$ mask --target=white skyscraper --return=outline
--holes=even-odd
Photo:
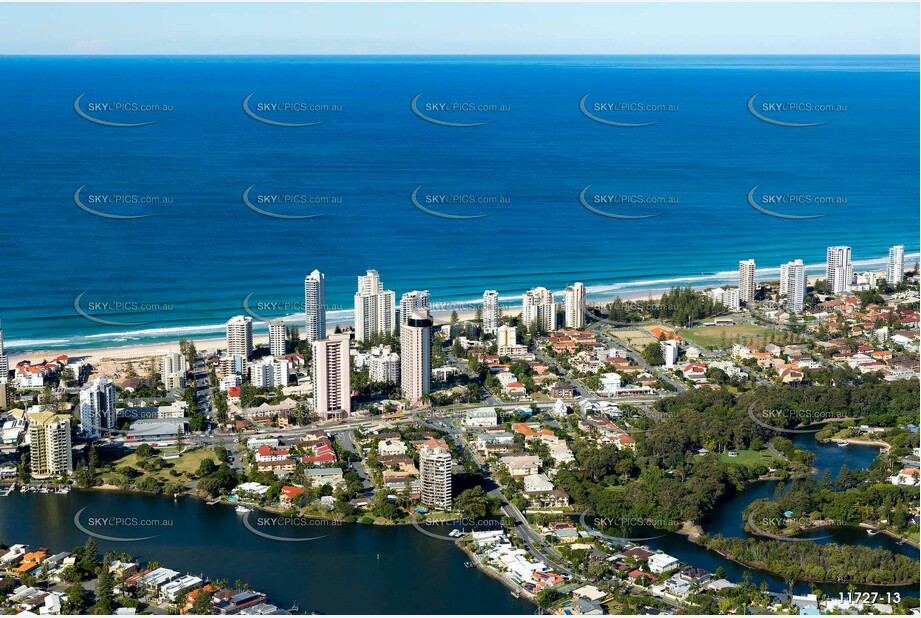
[[[739,298],[740,302],[747,304],[754,302],[756,288],[755,287],[755,260],[750,259],[748,260],[739,261]]]
[[[284,320],[279,318],[269,321],[269,338],[270,352],[272,356],[284,356],[286,351],[286,329]]]
[[[325,338],[326,334],[325,275],[318,270],[314,270],[305,279],[305,318],[306,324],[305,339],[309,344],[318,339]]]
[[[890,248],[887,262],[886,279],[887,285],[896,285],[902,282],[904,277],[904,245],[897,245]],[[2,331],[0,331],[0,354],[2,354]]]
[[[529,330],[536,324],[538,328],[548,332],[556,331],[557,325],[555,300],[553,294],[545,288],[537,287],[524,293],[522,299],[522,311],[521,320]]]
[[[419,309],[430,310],[430,295],[428,290],[421,291],[412,291],[403,294],[400,301],[400,321],[401,327],[406,325],[412,314],[415,310]]]
[[[575,284],[566,287],[563,292],[564,304],[565,326],[568,328],[582,328],[585,323],[585,301],[586,295],[584,283],[576,282]]]
[[[167,390],[186,388],[186,381],[187,363],[185,357],[181,354],[174,352],[163,356],[161,360],[161,378]]]
[[[355,329],[355,337],[357,341],[366,341],[377,335],[391,335],[396,329],[395,314],[395,296],[393,291],[384,290],[377,270],[368,270],[366,276],[358,276],[358,290],[354,297]]]
[[[251,364],[250,371],[252,384],[257,387],[266,387],[270,388],[287,386],[289,379],[289,366],[287,361],[277,359],[272,356],[262,358],[258,361]]]
[[[798,259],[781,266],[781,290],[786,296],[786,307],[788,311],[798,313],[803,310],[806,291],[806,276],[805,267],[802,260]]]
[[[826,270],[827,288],[828,293],[833,294],[840,294],[849,291],[853,278],[853,269],[851,259],[851,248],[848,246],[834,246],[827,249],[827,266]]]
[[[116,429],[116,388],[114,382],[106,377],[95,379],[80,392],[79,400],[80,404],[81,431],[86,437],[96,438],[100,437],[105,429]]]
[[[499,295],[497,290],[486,290],[483,295],[482,317],[483,329],[485,333],[490,334],[496,333],[499,326],[500,313],[499,304]]]
[[[450,452],[441,447],[431,448],[423,447],[419,456],[419,464],[421,491],[421,500],[424,504],[444,510],[449,510],[452,505],[452,470],[453,462]]]
[[[400,362],[401,385],[403,396],[414,406],[420,403],[422,396],[430,392],[431,388],[432,364],[432,331],[433,321],[427,309],[413,311],[405,325],[401,327],[400,342]]]
[[[223,371],[225,375],[231,373],[245,374],[248,370],[248,362],[252,355],[253,346],[252,327],[252,318],[247,316],[235,316],[226,323],[226,334],[227,354],[224,360]]]
[[[393,383],[395,384],[400,383],[400,357],[398,353],[393,352],[389,346],[381,346],[372,349],[368,362],[370,378],[375,382]]]
[[[0,322],[0,381],[6,380],[8,378],[9,368],[9,363],[8,358],[4,351],[3,336],[2,322]]]
[[[738,288],[729,287],[725,288],[719,287],[707,291],[706,293],[716,302],[720,303],[726,307],[729,311],[740,311],[740,305],[739,292]]]
[[[312,342],[312,377],[314,409],[320,420],[324,421],[332,419],[341,420],[347,417],[351,411],[351,396],[349,346],[349,334],[339,333]]]

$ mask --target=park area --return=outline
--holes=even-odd
[[[772,334],[776,337],[782,334],[779,331],[751,324],[738,324],[736,325],[714,326],[698,326],[693,328],[678,330],[678,335],[683,339],[693,344],[706,349],[728,347],[737,342],[746,345],[761,345],[767,343]]]

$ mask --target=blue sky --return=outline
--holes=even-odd
[[[692,3],[680,4],[646,3],[573,4],[553,3],[463,4],[431,3],[243,4],[239,3],[157,4],[34,4],[0,5],[0,54],[464,54],[919,54],[918,3]]]

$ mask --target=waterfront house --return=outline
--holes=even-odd
[[[299,496],[305,493],[305,489],[299,486],[285,485],[280,489],[279,500],[280,506],[284,509],[288,509],[293,508],[295,499]]]
[[[676,568],[682,563],[676,558],[664,553],[659,553],[653,555],[648,558],[648,567],[651,572],[658,575]]]

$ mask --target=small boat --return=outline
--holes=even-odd
[[[848,442],[845,440],[835,440],[836,444],[841,447],[845,447],[848,446]]]
[[[517,599],[520,598],[520,591],[516,589],[517,590],[514,590],[510,591],[511,596],[512,596]]]
[[[870,536],[876,536],[879,532],[879,530],[877,530],[867,529],[867,534]]]
[[[238,505],[234,510],[238,513],[248,513],[252,511],[252,509],[242,505]]]
[[[67,486],[65,486],[60,488],[54,493],[61,494],[69,494],[71,490],[71,488]]]
[[[470,568],[474,567],[474,565],[473,563],[468,561],[469,562],[465,562],[464,565],[466,568]]]
[[[463,534],[460,530],[456,529],[453,529],[449,534],[450,537],[454,537],[454,538],[458,537],[463,536]]]

